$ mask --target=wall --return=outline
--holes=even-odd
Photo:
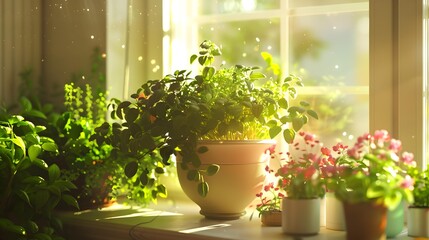
[[[46,91],[45,100],[56,102],[62,102],[64,84],[70,81],[73,74],[88,73],[91,68],[91,57],[96,47],[100,48],[101,52],[105,54],[106,48],[106,0],[75,0],[71,1],[59,0],[44,0],[42,5],[43,9],[42,28],[43,33],[42,38],[43,59],[42,57],[43,87]]]

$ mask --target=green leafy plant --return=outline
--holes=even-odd
[[[256,194],[258,201],[256,204],[255,209],[258,213],[258,217],[261,217],[263,213],[277,212],[281,212],[281,201],[284,197],[284,193],[278,185],[278,181],[268,181],[263,187],[262,191]],[[277,174],[273,175],[274,171],[267,165],[265,169],[267,174],[277,180]],[[253,216],[253,212],[249,218],[252,219]]]
[[[322,168],[324,164],[321,152],[320,152],[323,144],[318,140],[314,134],[304,132],[300,132],[299,135],[295,142],[290,144],[290,150],[283,158],[281,167],[277,170],[277,174],[279,177],[279,187],[285,191],[287,198],[298,199],[303,199],[320,198],[324,196],[325,192],[325,180],[323,176]]]
[[[369,134],[364,134],[359,137],[352,148],[336,148],[339,154],[333,163],[332,173],[331,177],[335,179],[330,187],[334,190],[336,195],[340,200],[352,203],[373,201],[384,205],[390,209],[394,209],[403,199],[411,203],[413,202],[413,198],[412,191],[414,182],[410,174],[415,164],[412,154],[401,150],[402,145],[400,141],[391,137],[389,133],[385,130],[376,130],[373,135]]]
[[[285,78],[267,78],[260,68],[237,65],[229,67],[221,65],[218,70],[214,64],[215,57],[221,56],[221,48],[209,41],[204,41],[200,46],[199,53],[191,56],[190,63],[198,62],[200,68],[198,74],[194,76],[187,70],[176,71],[161,79],[146,81],[131,97],[133,101],[113,99],[111,103],[112,110],[111,117],[121,121],[111,124],[104,124],[96,138],[100,142],[107,141],[114,147],[113,153],[123,159],[129,159],[125,167],[125,174],[129,177],[138,176],[144,186],[148,183],[148,179],[155,179],[156,174],[162,173],[165,166],[171,163],[171,155],[182,156],[181,168],[188,170],[188,180],[196,181],[199,194],[206,197],[209,189],[204,177],[217,173],[218,166],[214,164],[205,169],[201,169],[201,162],[197,153],[204,153],[208,149],[203,146],[197,149],[197,140],[208,139],[226,140],[247,139],[262,139],[273,138],[281,133],[287,142],[292,142],[296,133],[308,120],[308,116],[318,118],[306,102],[301,102],[299,106],[289,106],[289,99],[297,96],[295,85],[302,85],[301,79],[295,76],[289,76]],[[264,54],[264,58],[270,67],[275,66],[268,54]],[[106,133],[111,133],[110,137],[106,137]]]
[[[42,126],[38,126],[18,115],[10,115],[4,110],[0,108],[0,235],[8,239],[62,239],[59,235],[62,227],[61,221],[53,215],[53,211],[61,201],[78,208],[76,201],[68,192],[77,187],[70,182],[61,178],[60,168],[55,164],[47,164],[44,158],[50,155],[58,153],[57,144],[51,139],[38,134],[46,128]]]
[[[109,161],[109,157],[112,147],[107,144],[98,144],[90,138],[97,128],[105,121],[107,105],[106,100],[106,93],[100,92],[93,92],[92,88],[88,83],[81,87],[72,82],[64,85],[65,91],[64,104],[66,111],[59,115],[55,120],[51,122],[53,126],[52,132],[47,134],[51,136],[58,142],[59,148],[59,155],[50,161],[58,163],[64,174],[64,178],[73,181],[80,188],[72,192],[78,200],[82,208],[90,208],[100,206],[109,202],[112,197],[111,193],[116,181],[118,181],[116,174],[118,166],[115,162]]]
[[[412,191],[413,196],[414,198],[414,202],[410,205],[414,207],[424,208],[428,208],[429,206],[429,169],[427,168],[423,170],[420,170],[416,168],[414,168],[410,171],[409,171],[411,176],[414,180],[414,188]]]

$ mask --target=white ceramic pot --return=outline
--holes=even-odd
[[[282,227],[283,233],[293,235],[314,235],[319,233],[320,229],[320,199],[296,199],[282,198]]]
[[[346,225],[345,227],[344,211],[342,202],[336,198],[334,193],[330,192],[325,193],[326,203],[326,228],[329,229],[334,230],[341,231],[345,230]]]
[[[205,197],[201,197],[197,191],[197,182],[187,180],[187,172],[180,168],[181,159],[177,158],[178,167],[177,167],[179,182],[185,194],[201,208],[200,213],[208,218],[223,219],[236,219],[245,214],[245,209],[255,198],[257,193],[261,192],[264,182],[266,173],[265,168],[269,163],[270,155],[266,150],[273,145],[276,141],[200,141],[199,146],[208,146],[208,151],[199,155],[202,162],[201,168],[205,168],[211,164],[216,164],[220,165],[220,169],[218,173],[212,176],[205,176],[204,178],[209,185],[209,194]]]
[[[408,209],[407,220],[408,236],[415,237],[425,238],[429,238],[429,208],[423,208],[409,207]]]

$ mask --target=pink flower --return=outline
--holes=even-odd
[[[387,130],[376,130],[374,134],[374,139],[376,140],[380,140],[384,142],[389,140],[390,138],[390,136]]]
[[[401,186],[401,188],[413,190],[414,184],[414,179],[412,178],[408,175],[406,175],[400,186]]]
[[[392,139],[391,139],[389,147],[389,149],[395,151],[395,152],[399,152],[401,149],[402,145],[400,140]]]
[[[268,192],[268,190],[269,192],[271,188],[274,188],[274,182],[273,184],[272,182],[264,186],[264,191]]]
[[[414,162],[414,157],[413,153],[407,152],[403,152],[402,157],[402,161],[406,164],[411,166],[415,166],[416,164],[415,160]]]
[[[331,154],[331,153],[330,149],[326,147],[322,147],[321,150],[322,154],[328,156]]]
[[[308,167],[304,172],[304,175],[306,179],[308,179],[312,178],[312,177],[316,172],[316,168],[313,166]]]

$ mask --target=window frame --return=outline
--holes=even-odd
[[[425,122],[426,111],[424,107],[424,95],[426,91],[424,87],[423,68],[423,17],[423,1],[419,0],[406,1],[402,0],[370,0],[370,130],[385,129],[391,132],[392,136],[401,140],[403,145],[403,149],[413,153],[419,167],[423,167],[427,162],[425,149],[426,143],[426,137],[423,131],[426,131]]]

